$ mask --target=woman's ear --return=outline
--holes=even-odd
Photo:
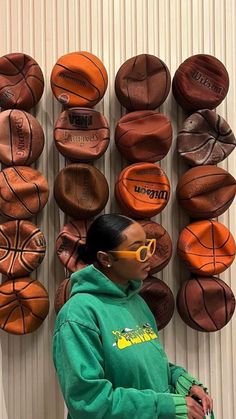
[[[111,256],[107,253],[102,251],[98,251],[97,254],[97,259],[102,266],[107,268],[111,267],[112,263],[112,261]]]

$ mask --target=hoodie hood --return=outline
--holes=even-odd
[[[78,293],[86,293],[99,295],[117,299],[129,299],[138,293],[142,286],[143,281],[139,280],[131,280],[125,285],[117,284],[112,281],[93,265],[90,265],[76,272],[71,275],[71,283],[72,287],[70,297]]]

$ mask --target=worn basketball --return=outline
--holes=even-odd
[[[91,224],[92,220],[75,220],[66,224],[61,231],[57,237],[56,242],[56,252],[58,257],[61,262],[70,272],[74,272],[86,266],[86,264],[80,259],[78,250],[81,244],[85,244],[86,240],[87,234],[88,229]]]
[[[116,145],[121,154],[130,162],[154,162],[162,160],[165,157],[169,150],[172,142],[172,128],[170,120],[163,114],[159,113],[156,111],[137,111],[135,112],[129,113],[120,118],[116,126],[115,133],[115,139]]]
[[[122,64],[117,73],[115,79],[115,91],[118,99],[122,106],[131,111],[138,110],[153,110],[160,106],[164,102],[168,95],[170,88],[170,73],[166,64],[159,58],[153,55],[147,54],[140,54],[129,59]]]
[[[189,112],[201,109],[215,109],[223,100],[226,96],[229,88],[229,76],[224,64],[215,57],[207,54],[198,54],[189,57],[179,66],[174,75],[172,86],[172,90],[175,98],[179,105],[184,109]]]
[[[0,113],[0,162],[7,166],[19,166],[30,165],[36,161],[42,152],[44,145],[44,133],[42,127],[35,117],[25,111],[14,109],[7,110]]]
[[[54,306],[54,307],[56,314],[59,312],[62,307],[70,297],[71,285],[71,283],[70,278],[67,278],[62,281],[57,290],[55,295]]]
[[[36,225],[26,220],[15,220],[4,223],[0,225],[0,272],[9,277],[20,277],[28,274],[39,266],[45,256],[46,248],[46,243],[44,235]]]
[[[140,220],[138,221],[143,228],[146,233],[147,240],[148,239],[156,238],[156,250],[152,256],[149,260],[150,266],[150,270],[149,274],[152,275],[162,270],[169,262],[171,258],[172,254],[172,242],[170,237],[168,233],[163,226],[153,221],[149,220]]]
[[[17,166],[13,167],[10,167],[0,171],[0,214],[7,218],[16,219],[26,219],[34,216],[39,212],[40,212],[47,202],[49,193],[47,180],[45,178],[39,171],[26,166]]]
[[[236,180],[228,171],[216,166],[208,165],[206,166],[200,166],[192,168],[183,174],[178,183],[176,192],[177,194],[178,201],[181,206],[191,218],[201,219],[217,217],[225,212],[230,206],[234,199],[236,192]]]
[[[175,302],[173,294],[171,290],[168,285],[159,279],[151,276],[144,280],[143,285],[139,293],[145,301],[154,315],[158,329],[160,330],[164,328],[168,324],[172,317],[174,312]]]
[[[179,291],[177,297],[177,309],[183,321],[192,328],[204,332],[213,332],[222,329],[231,319],[235,309],[235,297],[230,287],[223,281],[219,278],[211,276],[212,277],[197,277],[184,282]]]
[[[178,254],[188,269],[196,275],[207,276],[219,274],[227,269],[232,263],[235,257],[236,248],[234,238],[226,226],[219,222],[211,220],[201,220],[188,225],[180,233],[177,245]]]
[[[61,56],[57,61],[52,70],[51,77],[51,85],[52,91],[57,100],[66,106],[70,107],[79,106],[92,107],[100,101],[104,95],[107,88],[108,80],[107,72],[104,65],[100,59],[92,53],[85,51],[74,52]]]
[[[184,121],[183,125],[177,136],[177,147],[179,155],[191,166],[204,165],[214,165],[224,160],[234,149],[236,145],[236,140],[231,128],[225,119],[214,111],[207,109],[203,109],[194,113]]]
[[[60,153],[72,161],[92,161],[102,156],[105,152],[109,144],[110,136],[109,126],[106,117],[99,112],[88,108],[80,108],[71,108],[62,112],[56,122],[54,129],[54,138],[56,147]]]
[[[28,110],[35,106],[39,101],[43,93],[44,87],[44,78],[40,67],[36,61],[31,57],[23,53],[12,53],[0,57],[0,106],[4,109],[10,109],[15,108]]]
[[[104,208],[107,202],[109,195],[109,189],[107,181],[104,175],[96,168],[88,164],[82,163],[74,163],[63,168],[58,174],[55,180],[54,187],[54,196],[57,203],[61,210],[75,219],[85,219],[93,217],[101,212]]]
[[[159,165],[151,163],[137,163],[129,166],[122,170],[115,185],[115,194],[117,201],[121,208],[127,215],[138,218],[151,217],[156,215],[164,209],[170,197],[170,183],[163,169]]]
[[[14,334],[21,335],[33,332],[40,326],[48,314],[49,310],[49,300],[48,293],[40,281],[34,280],[28,276],[7,281],[0,285],[0,328],[9,333]]]

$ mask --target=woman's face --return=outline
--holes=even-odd
[[[126,282],[133,279],[140,280],[144,280],[148,275],[150,268],[149,258],[144,262],[138,261],[135,257],[127,259],[111,253],[111,266],[109,269],[109,271],[111,278],[120,278],[121,282]],[[121,232],[123,240],[119,246],[112,250],[118,251],[122,250],[135,251],[141,246],[146,244],[146,234],[144,230],[138,223],[135,222]],[[119,282],[118,280],[115,282]]]

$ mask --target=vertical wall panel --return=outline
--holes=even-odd
[[[59,155],[53,144],[53,126],[61,110],[60,104],[54,99],[50,89],[50,73],[58,57],[72,51],[87,50],[99,56],[107,68],[109,80],[108,90],[102,102],[95,107],[109,119],[111,131],[111,143],[105,155],[94,164],[103,171],[110,185],[110,196],[104,212],[119,211],[114,198],[114,184],[120,170],[128,164],[119,154],[114,143],[114,129],[117,121],[124,112],[115,96],[114,89],[115,74],[123,62],[134,55],[145,52],[159,56],[168,65],[172,77],[179,64],[190,55],[198,53],[211,53],[225,63],[230,77],[230,88],[227,97],[217,110],[228,122],[236,133],[236,78],[236,28],[236,8],[234,0],[22,0],[0,0],[0,56],[12,52],[24,52],[33,56],[42,68],[45,78],[45,90],[40,103],[33,112],[43,126],[46,138],[43,154],[35,165],[48,179],[51,193],[47,206],[34,220],[44,233],[47,240],[47,254],[42,264],[33,275],[39,279],[49,291],[51,305],[49,315],[41,327],[35,333],[25,336],[12,336],[0,331],[0,419],[62,419],[66,413],[51,358],[51,340],[55,316],[53,307],[55,291],[66,273],[56,258],[54,247],[56,237],[66,218],[56,205],[53,198],[53,182],[58,172],[65,164],[65,159]],[[173,319],[161,333],[161,338],[171,361],[182,365],[206,383],[214,398],[216,419],[236,418],[236,335],[236,315],[223,330],[213,334],[199,333],[187,327],[175,311]],[[180,285],[189,275],[176,256],[176,244],[179,232],[188,222],[188,218],[177,205],[175,191],[178,179],[188,168],[178,157],[176,149],[176,134],[186,115],[176,104],[171,93],[160,108],[172,121],[174,132],[172,149],[161,163],[171,182],[172,190],[170,201],[164,211],[154,219],[167,229],[172,238],[174,250],[171,262],[158,276],[170,286],[175,295]],[[236,204],[234,201],[228,211],[218,218],[236,235]],[[219,165],[236,176],[236,151]],[[235,263],[221,277],[236,292]]]

